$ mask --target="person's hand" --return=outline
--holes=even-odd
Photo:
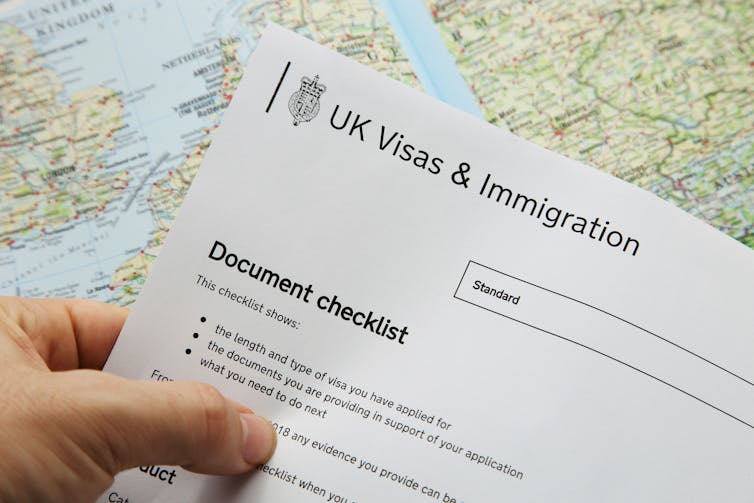
[[[127,316],[126,309],[91,301],[46,299],[0,298],[0,501],[93,501],[110,485],[116,472],[137,466],[180,465],[192,471],[214,474],[240,474],[268,460],[274,450],[276,439],[272,426],[247,408],[226,398],[210,385],[187,382],[135,382],[91,369],[101,369]]]

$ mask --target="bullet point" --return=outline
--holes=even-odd
[[[199,334],[197,333],[193,333],[193,337],[194,339],[198,339],[199,338]]]
[[[185,352],[187,355],[190,355],[192,351],[190,350],[192,349],[186,349]]]
[[[206,322],[206,317],[202,316],[200,319],[200,320],[202,323]]]

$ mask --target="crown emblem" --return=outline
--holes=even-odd
[[[327,87],[319,82],[319,77],[317,74],[313,79],[305,76],[301,80],[300,88],[290,97],[288,107],[294,119],[293,126],[297,126],[303,122],[310,122],[318,113],[320,108],[319,97],[326,91]]]

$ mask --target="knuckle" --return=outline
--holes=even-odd
[[[228,429],[228,418],[227,403],[225,398],[217,388],[208,384],[202,383],[195,383],[196,393],[200,410],[198,412],[197,417],[201,418],[205,441],[211,444],[221,443],[227,435]]]

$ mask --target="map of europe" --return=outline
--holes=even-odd
[[[134,300],[160,249],[235,88],[262,29],[273,20],[409,84],[418,85],[410,67],[380,10],[369,0],[351,1],[270,2],[250,1],[115,2],[84,0],[77,2],[26,2],[0,16],[0,293],[29,296],[76,296],[127,304]]]
[[[754,71],[754,14],[742,3],[701,4],[627,3],[602,7],[596,2],[419,1],[421,14],[401,18],[402,30],[392,22],[406,3],[372,0],[261,1],[257,0],[163,1],[12,1],[0,2],[0,295],[85,297],[126,305],[134,301],[160,250],[242,74],[245,63],[266,23],[276,22],[414,87],[443,91],[444,77],[431,82],[418,68],[434,68],[447,58],[480,115],[494,124],[651,191],[754,248],[754,103],[751,84]],[[441,46],[418,56],[410,36],[421,25],[435,31]]]
[[[430,1],[425,2],[487,120],[539,144],[629,181],[671,202],[754,248],[754,32],[754,10],[749,2],[696,3],[692,2],[506,1],[469,0],[464,2]]]

